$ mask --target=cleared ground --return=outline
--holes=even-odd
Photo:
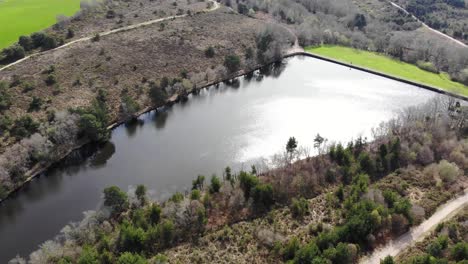
[[[351,48],[339,46],[328,46],[312,47],[307,47],[305,50],[312,53],[340,61],[363,67],[405,79],[425,84],[463,95],[468,96],[468,87],[463,85],[463,84],[451,81],[447,74],[443,73],[437,74],[423,70],[412,64],[406,63],[377,53],[358,50]]]
[[[57,15],[64,15],[68,16],[72,15],[80,9],[80,0],[2,0],[0,4],[0,50],[16,42],[19,36],[29,34],[46,28],[56,23],[56,19]]]

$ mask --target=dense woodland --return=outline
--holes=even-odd
[[[468,43],[468,22],[466,18],[468,15],[468,3],[464,0],[399,0],[398,2],[410,12],[432,28],[439,30],[455,38]]]
[[[444,98],[433,101],[425,106],[406,110],[397,118],[376,128],[374,132],[375,140],[370,143],[361,138],[347,144],[325,144],[325,139],[318,134],[315,138],[315,147],[322,155],[307,158],[293,137],[288,140],[284,152],[275,157],[275,166],[260,172],[254,165],[251,171],[232,172],[228,166],[221,176],[207,177],[200,175],[193,180],[192,190],[187,196],[177,192],[170,200],[161,203],[148,199],[145,186],[138,186],[127,193],[114,186],[104,189],[104,208],[98,212],[88,212],[83,222],[68,225],[56,239],[45,243],[30,256],[30,263],[148,263],[216,261],[216,256],[228,259],[232,253],[221,248],[230,248],[236,252],[249,252],[238,259],[238,263],[263,261],[302,263],[354,263],[364,253],[393,237],[401,234],[433,213],[436,207],[464,189],[468,164],[468,146],[466,142],[466,110],[453,100]],[[250,236],[238,230],[252,230]],[[19,256],[11,263],[23,263]],[[414,195],[419,193],[421,198],[414,200]]]

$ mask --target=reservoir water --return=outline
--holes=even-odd
[[[188,102],[176,104],[163,112],[150,112],[139,117],[138,122],[120,126],[113,130],[111,140],[92,154],[80,159],[70,159],[36,179],[12,197],[0,205],[0,263],[5,263],[17,254],[26,256],[43,242],[54,237],[68,222],[81,220],[84,211],[93,210],[101,206],[102,190],[107,186],[116,185],[127,191],[130,185],[145,184],[154,198],[165,199],[176,191],[182,191],[190,188],[192,179],[199,174],[209,175],[220,172],[228,165],[235,169],[248,168],[259,160],[283,150],[288,138],[293,135],[304,146],[312,146],[314,137],[318,133],[330,141],[347,141],[361,135],[371,137],[371,128],[392,117],[398,111],[406,107],[423,103],[437,95],[432,92],[413,86],[327,62],[305,57],[293,57],[252,76],[239,78],[239,83],[235,85],[220,84],[201,91],[199,95],[190,96]]]

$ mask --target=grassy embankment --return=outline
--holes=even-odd
[[[404,79],[443,89],[444,90],[463,95],[468,97],[468,87],[460,83],[452,81],[446,73],[442,73],[438,74],[426,71],[419,68],[415,65],[407,63],[391,58],[387,56],[372,52],[364,51],[346,47],[326,45],[325,46],[315,47],[307,47],[305,51],[332,59],[377,71],[390,75]]]
[[[2,0],[0,4],[0,50],[12,44],[17,41],[19,36],[24,35],[28,35],[34,32],[42,30],[56,23],[56,19],[57,15],[61,15],[70,16],[80,9],[80,0]]]

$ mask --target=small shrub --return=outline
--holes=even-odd
[[[33,42],[30,36],[20,36],[18,42],[19,45],[26,51],[30,51],[34,46],[33,47]]]
[[[129,116],[134,114],[140,110],[140,106],[132,97],[127,94],[124,94],[121,99],[121,111],[122,111],[124,115]]]
[[[58,46],[57,39],[55,37],[47,35],[46,34],[42,42],[42,49],[44,50],[48,50],[56,48]]]
[[[100,41],[100,33],[99,35],[98,33],[94,35],[91,39],[91,41],[96,42]]]
[[[170,220],[165,220],[160,226],[161,230],[161,234],[162,240],[164,246],[167,247],[171,245],[175,235],[175,230],[173,222]]]
[[[221,183],[219,178],[215,175],[213,175],[211,179],[210,191],[212,194],[215,193],[219,192],[219,191],[221,187]]]
[[[229,71],[229,72],[233,73],[238,71],[240,67],[240,58],[236,55],[229,55],[225,57],[224,65]]]
[[[22,92],[25,93],[32,91],[35,88],[33,84],[29,82],[24,82],[22,86],[23,88]]]
[[[440,257],[441,254],[443,249],[441,244],[437,241],[435,241],[428,245],[428,246],[426,250],[430,255],[436,257]]]
[[[155,204],[154,204],[149,208],[148,217],[149,215],[149,220],[150,224],[154,225],[155,224],[159,223],[159,222],[161,218],[161,214],[162,210],[160,206]]]
[[[394,264],[395,262],[392,256],[386,256],[382,261],[381,259],[380,264]]]
[[[45,82],[48,86],[50,86],[56,83],[57,82],[56,77],[54,74],[49,74],[46,79]]]
[[[18,119],[14,122],[14,125],[11,131],[11,134],[16,137],[25,138],[23,137],[28,137],[33,134],[36,133],[39,127],[39,124],[34,121],[29,115],[26,115]]]
[[[170,202],[171,201],[175,203],[179,203],[184,200],[184,197],[182,193],[178,192],[177,192],[170,198]]]
[[[274,203],[273,194],[273,189],[271,185],[269,184],[258,184],[253,188],[252,192],[252,196],[255,208],[261,211],[264,210],[269,210]]]
[[[54,65],[50,65],[49,68],[46,69],[41,73],[46,74],[51,74],[55,72],[55,67]]]
[[[197,189],[193,190],[192,190],[190,198],[192,199],[190,200],[199,200],[201,196],[201,194],[199,190]]]
[[[460,170],[456,164],[455,163],[451,163],[445,160],[441,160],[438,165],[439,175],[442,180],[447,183],[454,182],[460,174]]]
[[[36,32],[31,34],[31,38],[33,43],[34,48],[37,48],[42,46],[44,42],[45,37],[46,39],[46,34],[43,32]]]
[[[0,136],[3,132],[1,131],[9,130],[13,124],[13,120],[7,115],[1,115],[0,118]]]
[[[118,246],[121,251],[126,252],[124,251],[133,252],[141,252],[145,246],[146,238],[146,234],[144,230],[140,227],[136,227],[126,221],[125,220],[121,227],[118,242]]]
[[[19,45],[15,44],[2,50],[2,53],[6,62],[12,62],[21,59],[25,57],[25,51],[23,47]]]
[[[75,35],[74,30],[70,28],[67,30],[67,33],[66,38],[69,39],[73,38]]]
[[[250,47],[249,46],[246,50],[245,55],[245,59],[250,59],[254,57],[254,50]]]
[[[161,264],[168,263],[168,257],[164,255],[159,253],[160,254],[157,254],[154,258],[156,264]]]
[[[28,111],[33,112],[31,111],[36,111],[40,110],[41,107],[43,103],[42,99],[34,96],[31,102],[30,103]]]
[[[108,134],[108,132],[106,128],[106,124],[99,119],[96,115],[89,113],[85,113],[80,116],[80,119],[79,126],[85,136],[94,141],[99,141],[106,138]]]
[[[301,218],[305,216],[308,213],[309,209],[309,203],[305,198],[301,197],[300,199],[293,198],[290,208],[292,215],[295,218]]]
[[[192,190],[199,189],[203,189],[204,182],[205,178],[206,177],[202,175],[198,175],[196,179],[192,181]]]
[[[291,239],[286,243],[281,251],[281,253],[283,260],[287,261],[288,260],[294,259],[296,253],[300,248],[300,243],[297,237],[294,237]]]
[[[77,263],[80,264],[89,264],[98,263],[98,254],[96,250],[90,247],[84,247],[83,251],[82,251]]]
[[[111,209],[113,214],[118,214],[124,211],[128,206],[127,194],[120,189],[120,188],[116,186],[112,186],[104,189],[104,205],[110,207]]]
[[[211,206],[211,197],[209,193],[210,192],[206,192],[204,196],[203,197],[202,202],[205,207],[208,208]]]
[[[451,251],[451,256],[454,260],[459,261],[465,260],[468,259],[468,243],[466,242],[460,242],[453,246],[453,247]]]
[[[259,184],[259,181],[257,177],[248,173],[242,171],[241,173],[240,171],[239,180],[241,189],[243,190],[245,199],[248,200],[250,197],[251,190],[258,184]]]
[[[147,190],[146,186],[142,185],[138,185],[135,191],[135,195],[136,195],[142,206],[143,205],[146,203],[146,194]]]
[[[205,51],[205,56],[208,58],[213,58],[215,55],[215,51],[213,47],[212,46],[208,47]]]
[[[249,11],[248,7],[244,4],[242,3],[238,3],[238,13],[243,15],[247,15]]]
[[[134,254],[129,252],[125,252],[118,258],[117,263],[118,264],[146,264],[148,263],[146,259],[140,255],[138,254]]]
[[[106,18],[111,19],[115,18],[116,14],[114,10],[108,10],[106,14]]]
[[[161,82],[160,86],[157,85],[153,82],[150,83],[150,87],[149,92],[150,97],[155,105],[159,106],[165,103],[167,98],[167,95],[164,89],[167,84],[168,83],[163,82],[164,78]],[[165,86],[162,85],[165,84]]]
[[[3,82],[0,82],[0,112],[4,110],[5,110],[9,109],[12,103],[11,98],[12,100],[12,97],[10,91],[9,92],[7,83]]]
[[[186,79],[188,76],[188,71],[185,69],[184,69],[180,72],[180,76],[184,79]]]

